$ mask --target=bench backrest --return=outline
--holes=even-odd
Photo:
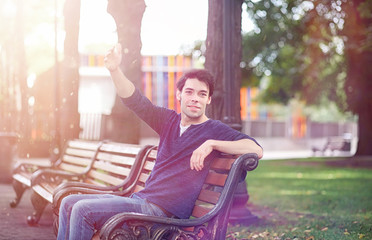
[[[192,214],[193,217],[199,218],[207,214],[217,203],[221,195],[221,190],[225,185],[227,177],[232,165],[236,159],[236,156],[228,155],[222,155],[212,160],[211,167],[205,181],[202,189],[196,201]]]
[[[96,142],[80,140],[71,140],[66,143],[65,148],[61,157],[56,164],[56,168],[66,171],[74,173],[82,173],[88,170],[94,158],[96,152],[100,145],[100,142]]]
[[[119,186],[124,184],[123,180],[125,180],[130,174],[134,167],[135,168],[139,161],[137,159],[141,158],[141,151],[144,147],[139,145],[126,144],[114,142],[104,142],[99,148],[92,166],[84,178],[84,182],[92,184],[99,186]]]
[[[212,160],[211,167],[205,181],[202,189],[198,197],[192,212],[192,217],[201,217],[208,213],[216,204],[221,194],[221,190],[225,184],[229,171],[232,165],[236,159],[236,156],[228,155],[220,155],[219,157]],[[155,164],[157,152],[157,148],[153,148],[150,152],[146,157],[142,171],[139,176],[139,178],[134,188],[134,192],[140,191],[144,188],[146,180],[147,180]]]
[[[133,192],[137,192],[141,190],[145,187],[145,183],[148,178],[150,175],[155,164],[157,153],[157,147],[155,146],[150,148],[146,154],[142,163],[141,169],[137,179],[134,182],[135,185],[133,189]]]

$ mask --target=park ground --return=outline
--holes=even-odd
[[[313,240],[322,239],[326,240],[359,239],[372,239],[372,158],[352,159],[343,157],[329,158],[318,157],[314,158],[309,157],[298,159],[262,160],[257,169],[249,173],[247,179],[248,190],[250,197],[247,208],[260,219],[250,226],[238,225],[229,225],[227,239],[233,240],[238,239]],[[32,206],[30,200],[31,191],[26,191],[25,195],[17,208],[13,209],[9,207],[9,202],[14,196],[14,192],[10,183],[0,183],[0,191],[2,195],[0,199],[0,240],[7,239],[55,239],[52,226],[52,213],[50,205],[46,210],[38,225],[34,227],[27,226],[26,216],[32,213]]]

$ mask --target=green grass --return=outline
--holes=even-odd
[[[327,166],[322,160],[314,159],[314,161],[295,160],[283,160],[261,161],[257,169],[249,173],[247,178],[248,190],[250,196],[248,208],[260,218],[259,222],[248,227],[238,225],[229,227],[227,239],[305,239],[309,240],[316,239],[336,240],[349,239],[372,239],[372,169],[368,169]]]

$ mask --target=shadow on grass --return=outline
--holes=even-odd
[[[259,221],[251,226],[229,226],[227,239],[273,239],[277,240],[282,239],[288,240],[303,239],[307,240],[324,239],[336,240],[343,239],[372,239],[372,168],[359,168],[360,160],[357,165],[351,163],[346,159],[302,159],[300,160],[283,160],[261,161],[259,167],[248,175],[247,180],[248,190],[250,197],[248,208],[259,217]],[[362,163],[365,164],[365,158]]]

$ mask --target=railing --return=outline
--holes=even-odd
[[[333,136],[341,136],[346,133],[350,134],[355,137],[358,136],[357,123],[353,122],[324,122],[326,123],[308,121],[301,125],[297,125],[290,121],[283,121],[261,120],[253,120],[249,121],[243,121],[243,127],[242,131],[254,137],[265,138],[286,138],[290,137],[301,138],[321,138]],[[300,137],[297,133],[303,131],[303,133]]]
[[[99,113],[81,113],[80,116],[80,128],[82,129],[79,135],[80,140],[81,139],[88,140],[100,140],[101,134],[102,115]]]

